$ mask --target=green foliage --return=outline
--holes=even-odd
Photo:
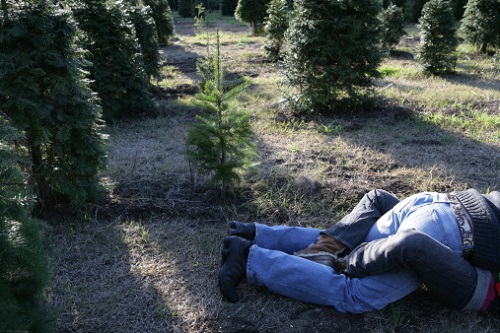
[[[12,119],[12,125],[26,134],[26,150],[29,154],[32,180],[41,210],[49,210],[68,203],[75,208],[82,206],[86,201],[96,199],[101,192],[97,174],[102,166],[105,155],[103,148],[103,139],[100,134],[100,111],[95,94],[90,91],[88,82],[82,70],[82,55],[74,49],[75,26],[70,23],[70,15],[49,2],[42,1],[13,7],[8,11],[9,19],[1,19],[0,40],[0,103],[2,110]]]
[[[192,0],[178,0],[178,12],[180,16],[185,18],[189,18],[193,17],[193,8],[194,8]]]
[[[151,7],[152,11],[152,16],[155,22],[159,43],[161,46],[165,46],[169,44],[169,39],[173,36],[174,32],[174,22],[168,0],[143,0],[145,5]]]
[[[267,16],[267,7],[270,1],[271,0],[239,0],[235,12],[235,16],[239,21],[247,23],[252,25],[252,32],[255,36],[260,31],[263,23]]]
[[[169,6],[170,7],[172,11],[174,11],[178,10],[178,1],[176,0],[168,0]]]
[[[413,11],[415,3],[415,0],[382,0],[383,8],[383,9],[387,9],[390,6],[394,5],[402,9],[405,22],[408,22],[413,20]]]
[[[395,5],[390,5],[385,9],[380,12],[379,17],[381,22],[380,33],[382,45],[384,48],[389,49],[398,44],[400,39],[405,33],[405,23],[404,16],[402,8],[398,7]]]
[[[44,308],[46,289],[49,285],[49,275],[46,255],[44,250],[42,234],[43,223],[30,217],[33,202],[29,195],[26,176],[22,172],[18,166],[19,160],[12,148],[15,141],[22,140],[19,131],[8,124],[7,119],[0,114],[0,277],[0,332],[19,332],[24,331],[44,333],[56,331],[50,316]]]
[[[425,72],[429,74],[440,74],[449,72],[454,69],[456,62],[456,57],[453,55],[457,45],[457,41],[455,35],[455,21],[452,9],[449,2],[445,0],[430,0],[424,7],[422,11],[422,16],[420,20],[420,44],[418,53],[416,59],[422,66]]]
[[[207,81],[202,92],[196,95],[194,104],[208,112],[206,116],[197,116],[195,124],[190,128],[187,138],[189,158],[200,171],[211,174],[213,182],[221,185],[221,192],[224,199],[228,186],[232,183],[240,180],[240,173],[249,167],[251,159],[254,155],[253,132],[250,121],[251,113],[241,109],[236,104],[230,102],[248,85],[248,81],[226,92],[224,91],[223,72],[221,61],[219,37],[217,31],[217,47],[212,61],[213,65],[212,80]]]
[[[430,0],[410,0],[411,6],[412,22],[418,22],[422,14],[422,12],[424,5]]]
[[[496,47],[500,47],[500,0],[469,0],[465,10],[464,17],[461,23],[461,30],[467,41],[479,47],[479,51],[486,54],[488,45]]]
[[[203,3],[203,4],[207,9],[209,12],[213,12],[215,10],[219,10],[220,8],[220,0],[204,0]]]
[[[200,3],[195,6],[196,12],[196,16],[194,17],[195,21],[194,25],[195,27],[196,34],[200,34],[204,32],[206,28],[205,11],[205,7]]]
[[[452,5],[453,10],[454,14],[456,20],[461,20],[463,17],[465,9],[465,5],[466,6],[468,1],[466,0],[450,0],[450,2]]]
[[[100,96],[105,120],[111,120],[151,113],[155,109],[149,90],[150,83],[144,68],[144,61],[140,46],[136,37],[134,27],[130,19],[130,7],[120,1],[115,2],[111,7],[107,7],[101,0],[81,0],[80,5],[74,8],[74,13],[80,29],[84,32],[83,47],[90,51],[92,66],[90,66],[91,77],[94,81],[92,87]]]
[[[137,4],[132,14],[132,18],[140,47],[144,62],[144,69],[148,77],[154,77],[159,78],[160,62],[158,37],[155,22],[152,16],[152,11],[150,7]]]
[[[287,0],[271,0],[267,11],[268,17],[265,28],[267,32],[267,41],[264,47],[268,58],[272,61],[275,62],[281,59],[281,54],[283,50],[285,33],[289,26],[289,13]]]
[[[333,1],[295,0],[295,15],[285,36],[289,49],[285,54],[283,66],[283,75],[286,83],[299,89],[299,95],[295,95],[290,99],[292,107],[298,112],[318,112],[347,109],[358,109],[368,100],[366,92],[371,85],[373,77],[380,75],[377,69],[380,62],[380,54],[377,48],[379,22],[377,18],[378,10],[377,2],[370,0],[347,0]]]
[[[213,58],[209,57],[206,57],[198,58],[196,64],[197,71],[198,75],[198,79],[197,84],[199,91],[203,91],[205,88],[207,83],[213,81],[214,77],[213,78],[214,72],[214,65]]]
[[[402,0],[399,0],[393,3],[403,8],[407,9],[405,15],[409,14],[413,22],[418,22],[422,14],[422,10],[424,6],[429,0],[406,0],[405,6],[399,4]],[[464,12],[465,8],[464,8],[467,3],[467,0],[447,0],[449,1],[453,11],[455,19],[458,20],[462,19]]]
[[[238,0],[220,0],[220,7],[222,15],[227,16],[233,16],[235,13],[236,8],[238,4]]]

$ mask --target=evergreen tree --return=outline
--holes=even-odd
[[[411,12],[412,12],[412,22],[419,22],[419,20],[422,14],[422,10],[424,6],[429,0],[412,0],[412,4],[413,4]]]
[[[82,0],[83,5],[74,8],[74,13],[80,29],[85,33],[82,47],[90,51],[92,64],[90,68],[91,76],[94,81],[91,87],[99,93],[105,119],[110,120],[150,113],[154,110],[154,106],[149,89],[150,84],[144,68],[144,61],[133,25],[130,20],[130,14],[128,8],[121,2],[116,2],[112,7],[108,7],[100,0]]]
[[[266,24],[267,38],[267,42],[265,46],[265,50],[269,59],[274,62],[280,60],[283,49],[285,33],[289,25],[289,13],[287,0],[271,0],[267,11],[268,17]]]
[[[385,9],[380,12],[379,17],[381,23],[381,27],[380,29],[382,46],[387,49],[389,49],[398,44],[402,36],[406,33],[404,29],[405,25],[403,10],[395,5],[390,5]]]
[[[255,35],[260,31],[263,23],[267,16],[267,8],[270,0],[239,0],[235,12],[235,17],[241,21],[252,25],[252,34]]]
[[[177,11],[178,9],[178,0],[168,0],[169,6],[172,11]]]
[[[377,2],[373,0],[347,0],[333,1],[295,0],[295,15],[286,34],[287,43],[289,48],[284,57],[283,75],[287,84],[299,89],[299,94],[290,99],[291,105],[297,111],[304,111],[313,112],[344,108],[353,109],[359,108],[367,99],[366,93],[372,82],[372,78],[378,76],[377,68],[380,62],[380,54],[377,48],[379,22],[377,18],[378,10]]]
[[[28,2],[17,2],[5,10],[1,21],[0,38],[0,100],[3,110],[12,120],[12,125],[26,133],[26,148],[29,153],[31,168],[31,181],[34,185],[40,209],[47,210],[69,203],[75,208],[90,200],[97,198],[101,191],[97,175],[104,161],[103,139],[100,134],[100,112],[95,95],[90,91],[87,80],[82,73],[82,54],[76,53],[74,46],[75,28],[70,22],[70,15],[47,1],[32,1]]]
[[[467,41],[474,45],[478,46],[481,53],[486,53],[488,45],[500,47],[500,0],[469,0],[465,10],[464,17],[461,25],[461,29]]]
[[[132,14],[132,18],[143,58],[144,64],[144,69],[148,77],[154,77],[158,78],[160,73],[160,61],[158,37],[155,22],[152,16],[152,9],[148,6],[144,6],[137,3]]]
[[[233,16],[235,13],[236,8],[238,4],[238,0],[220,0],[220,6],[221,14],[225,16]]]
[[[453,11],[448,1],[444,0],[431,0],[424,6],[420,20],[420,45],[416,60],[423,66],[425,72],[431,74],[440,74],[449,72],[454,69],[456,62],[456,58],[453,54],[456,48],[457,42],[455,35],[455,21]]]
[[[465,7],[467,4],[467,0],[450,0],[450,2],[452,5],[453,10],[454,14],[456,20],[461,20],[463,17],[465,9]]]
[[[27,186],[27,179],[18,166],[19,160],[12,148],[14,142],[22,139],[18,130],[9,125],[6,117],[0,115],[0,277],[0,332],[33,332],[44,333],[56,331],[50,315],[44,308],[46,289],[49,285],[49,276],[47,258],[44,250],[42,234],[43,228],[42,222],[35,220],[30,217],[32,205]]]
[[[429,0],[405,0],[411,2],[412,11],[411,9],[412,15],[412,21],[417,23],[422,15],[422,10],[424,6]],[[466,3],[467,5],[467,0],[448,0],[451,6],[456,20],[461,20],[463,16]],[[395,2],[394,4],[401,6]],[[397,0],[400,1],[402,0]]]
[[[181,17],[188,18],[192,18],[194,13],[193,10],[194,9],[193,0],[178,0],[178,12]]]
[[[220,0],[204,0],[203,3],[203,4],[207,9],[210,13],[216,10],[220,10]]]
[[[198,170],[211,174],[213,182],[221,185],[221,194],[224,199],[228,187],[232,182],[240,180],[239,172],[246,170],[251,159],[254,155],[253,133],[250,121],[251,113],[241,109],[235,104],[231,102],[234,97],[246,87],[249,83],[244,83],[226,92],[224,90],[223,75],[223,69],[221,61],[219,36],[217,31],[216,51],[212,60],[213,66],[212,80],[208,80],[203,91],[196,95],[195,105],[208,111],[208,116],[196,116],[196,122],[188,132],[187,142],[190,147],[188,152],[190,160],[193,161]]]
[[[173,36],[174,32],[174,22],[168,0],[143,0],[145,5],[151,7],[152,11],[152,15],[154,19],[156,26],[158,39],[161,46],[165,46],[169,44],[169,39]]]

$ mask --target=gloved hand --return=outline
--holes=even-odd
[[[296,252],[295,255],[300,257],[320,263],[334,268],[334,265],[338,259],[339,255],[346,248],[344,244],[337,240],[331,237],[324,234],[320,234],[317,242],[310,245],[310,246],[303,250]]]

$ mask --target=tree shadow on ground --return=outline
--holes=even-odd
[[[483,192],[500,189],[500,148],[499,144],[479,142],[465,133],[445,129],[438,124],[428,120],[419,112],[403,107],[387,105],[381,108],[360,114],[333,117],[307,116],[300,118],[290,115],[277,114],[274,127],[286,128],[287,134],[262,135],[258,140],[260,170],[258,180],[244,191],[247,209],[271,224],[280,224],[329,227],[338,215],[349,211],[365,193],[374,188],[382,188],[394,193],[401,198],[423,191],[435,191],[445,193],[473,187]],[[316,136],[303,136],[304,131],[316,132]]]
[[[172,332],[176,321],[174,312],[146,277],[137,274],[133,269],[142,263],[130,250],[130,244],[123,243],[124,237],[123,231],[110,220],[103,223],[95,221],[90,226],[81,224],[58,226],[51,229],[49,235],[52,242],[50,246],[53,281],[53,287],[50,297],[50,305],[58,312],[57,331],[62,332]]]
[[[465,85],[478,88],[483,89],[498,91],[500,90],[500,79],[494,78],[481,78],[476,75],[463,73],[454,73],[456,74],[444,75],[442,78],[451,83],[461,85]]]

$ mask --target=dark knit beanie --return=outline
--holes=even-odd
[[[496,272],[500,271],[500,193],[495,191],[488,195],[483,195],[474,189],[467,190],[454,193],[464,206],[471,217],[473,223],[474,233],[474,249],[471,261],[473,265],[483,269]]]

